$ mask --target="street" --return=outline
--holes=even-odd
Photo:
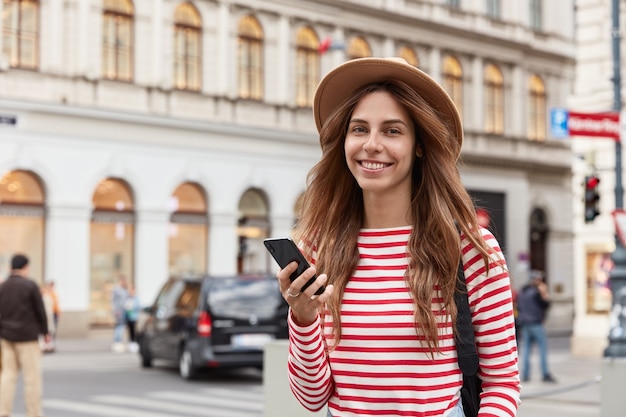
[[[180,378],[175,367],[158,361],[153,369],[141,369],[137,354],[129,353],[114,354],[109,351],[108,340],[90,341],[67,341],[59,340],[57,352],[45,355],[43,360],[44,378],[44,409],[47,417],[113,417],[184,417],[193,416],[216,417],[261,417],[263,412],[262,371],[251,369],[234,372],[203,375],[199,380],[188,382]],[[12,417],[24,417],[23,396],[20,379]]]
[[[44,355],[44,407],[47,417],[186,417],[193,416],[216,417],[262,417],[264,406],[262,372],[254,369],[203,375],[199,380],[188,382],[181,379],[173,365],[161,362],[151,369],[141,369],[137,355],[132,353],[113,354],[109,349],[109,339],[101,336],[79,340],[59,340],[57,352]],[[570,358],[568,338],[562,337],[551,337],[549,342],[550,350],[549,362],[557,384],[547,384],[540,382],[538,376],[538,357],[533,356],[533,379],[524,385],[522,391],[522,402],[517,417],[598,417],[600,413],[600,385],[601,360],[589,360]],[[19,380],[13,417],[25,417],[21,384]]]

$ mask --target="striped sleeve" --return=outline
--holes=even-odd
[[[304,327],[298,326],[294,321],[290,312],[289,317],[289,345],[288,370],[290,387],[297,400],[307,409],[311,411],[317,411],[324,407],[331,395],[333,388],[331,373],[325,350],[319,316],[312,325]]]
[[[513,311],[510,279],[504,257],[497,241],[488,230],[482,229],[483,237],[492,250],[488,272],[480,254],[468,239],[463,236],[463,261],[473,325],[475,333],[480,366],[479,374],[483,382],[479,417],[512,417],[516,415],[520,400],[520,384],[518,368],[518,360]]]

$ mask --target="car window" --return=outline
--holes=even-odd
[[[192,310],[192,311],[196,309],[198,305],[199,297],[201,287],[199,282],[186,282],[180,293],[180,294],[176,302],[176,308],[179,309]]]
[[[176,306],[181,294],[183,291],[185,286],[183,282],[179,280],[173,280],[169,284],[159,296],[157,303],[159,309],[173,310]]]
[[[164,284],[157,297],[155,304],[157,308],[165,308],[167,305],[167,300],[169,296],[173,282],[174,281],[169,281]]]
[[[218,315],[227,314],[233,317],[238,317],[247,318],[252,312],[259,317],[268,317],[272,316],[280,305],[282,299],[278,287],[278,281],[273,277],[250,278],[232,277],[227,278],[217,278],[212,281],[207,298],[207,302],[213,312]]]

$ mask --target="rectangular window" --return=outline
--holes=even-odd
[[[319,80],[319,56],[317,51],[303,48],[297,48],[296,64],[297,90],[296,97],[297,105],[301,107],[308,107],[312,106],[316,87]]]
[[[486,5],[486,14],[490,17],[496,19],[501,19],[501,0],[487,0]]]
[[[25,0],[21,1],[9,0],[3,0],[2,33],[2,54],[8,61],[10,66],[16,68],[37,69],[39,56],[39,6],[38,2]]]
[[[133,49],[132,46],[132,19],[127,16],[111,13],[105,13],[103,16],[103,47],[102,74],[104,78],[115,80],[128,81],[132,80],[133,65],[132,60]]]
[[[547,125],[546,115],[545,100],[543,96],[540,96],[531,94],[530,100],[529,123],[529,138],[533,140],[546,140],[546,123]]]
[[[542,0],[530,0],[530,16],[529,22],[530,28],[536,31],[542,31]]]

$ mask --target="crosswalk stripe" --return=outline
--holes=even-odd
[[[255,417],[260,415],[261,413],[238,411],[231,409],[215,409],[216,405],[218,406],[223,404],[213,404],[211,407],[189,406],[191,405],[178,404],[150,399],[134,398],[125,396],[105,395],[91,397],[94,401],[111,405],[121,405],[135,407],[153,408],[162,411],[170,411],[176,413],[181,413],[206,417]],[[231,406],[235,404],[230,403]]]
[[[134,410],[126,408],[101,405],[93,403],[89,403],[59,399],[49,399],[43,401],[44,408],[61,410],[69,412],[80,413],[85,416],[96,417],[96,416],[109,417],[172,417],[171,413],[164,414],[151,411]]]
[[[210,406],[215,406],[219,405],[244,410],[258,411],[262,413],[263,409],[262,398],[255,398],[250,402],[246,402],[242,401],[242,393],[230,392],[233,398],[225,398],[219,393],[210,392],[199,394],[191,394],[179,392],[167,391],[161,392],[153,392],[146,394],[150,397],[162,400],[166,400],[177,401],[188,404],[200,404]],[[238,394],[237,398],[234,398],[236,394]],[[233,399],[238,400],[233,403]]]

